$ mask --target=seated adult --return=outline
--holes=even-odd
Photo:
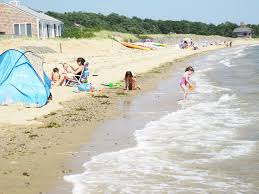
[[[68,72],[70,73],[66,73],[62,74],[60,79],[58,83],[58,85],[62,86],[67,81],[73,79],[72,76],[73,78],[73,75],[78,75],[80,76],[81,75],[83,70],[84,70],[85,59],[81,57],[77,59],[77,65],[75,66],[69,66],[71,67],[71,71]],[[72,75],[70,74],[74,74]]]

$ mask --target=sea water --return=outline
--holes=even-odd
[[[191,62],[196,71],[192,79],[197,85],[195,93],[189,95],[187,102],[179,102],[180,107],[177,111],[169,112],[160,118],[148,123],[142,128],[135,131],[136,146],[119,151],[101,154],[93,157],[84,164],[85,171],[81,174],[66,176],[65,180],[73,184],[73,194],[102,193],[124,193],[130,194],[141,193],[145,194],[160,193],[259,193],[259,83],[259,46],[242,46],[215,52],[205,56],[197,58]]]

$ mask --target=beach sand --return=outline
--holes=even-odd
[[[78,94],[73,92],[73,88],[57,87],[52,89],[53,99],[49,104],[42,108],[33,108],[29,109],[18,106],[5,106],[0,108],[0,121],[1,125],[0,138],[1,157],[0,161],[1,167],[0,193],[8,194],[13,193],[24,193],[28,194],[33,193],[46,193],[50,188],[54,187],[58,178],[62,178],[64,174],[71,173],[71,170],[67,168],[66,163],[73,156],[73,152],[86,142],[88,138],[92,133],[94,129],[108,119],[112,118],[121,113],[117,103],[122,98],[128,98],[139,93],[139,90],[133,94],[125,92],[121,89],[111,90],[107,90],[100,94],[98,93],[94,95],[82,93]],[[116,42],[109,40],[1,40],[0,47],[1,52],[9,48],[19,48],[27,46],[48,47],[50,51],[44,54],[45,68],[49,75],[54,67],[61,67],[61,63],[67,62],[72,64],[78,56],[85,57],[90,63],[90,73],[98,75],[89,79],[96,86],[104,83],[122,80],[126,70],[131,70],[139,76],[140,85],[144,86],[145,90],[153,87],[161,79],[166,77],[172,68],[176,61],[194,55],[217,49],[224,48],[224,45],[205,47],[198,51],[186,50],[180,50],[172,46],[154,51],[145,51],[133,50],[125,48]],[[236,40],[233,45],[248,44],[252,44],[257,42],[252,40]],[[59,53],[59,45],[61,42],[63,53]],[[165,62],[174,62],[164,66]]]
[[[109,39],[75,40],[77,39],[63,40],[55,39],[47,40],[15,39],[0,40],[0,53],[1,53],[8,49],[13,48],[37,51],[41,53],[44,57],[44,69],[50,77],[53,68],[57,67],[62,71],[62,64],[67,63],[72,65],[75,64],[77,57],[84,57],[90,64],[89,68],[91,75],[97,75],[89,77],[89,80],[95,87],[100,88],[102,83],[108,83],[122,80],[126,71],[130,70],[134,73],[137,74],[146,72],[166,62],[170,62],[179,59],[195,54],[217,49],[226,47],[223,45],[216,45],[204,47],[197,51],[189,50],[191,49],[182,50],[174,46],[170,46],[156,50],[148,51],[135,50],[126,48],[119,43]],[[59,87],[52,88],[53,100],[41,109],[35,108],[28,109],[16,106],[1,107],[0,112],[0,124],[25,125],[40,124],[36,119],[51,112],[61,109],[60,103],[72,99],[79,94],[73,93],[73,88]],[[250,43],[257,42],[257,40],[235,39],[234,45],[248,44]],[[60,53],[60,43],[62,46],[62,53]],[[8,117],[5,115],[12,115],[12,117]]]

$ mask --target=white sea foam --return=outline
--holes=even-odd
[[[215,68],[210,67],[209,68],[201,69],[196,71],[196,73],[200,73],[198,74],[211,71]]]
[[[218,57],[218,55],[208,55],[207,58],[208,61],[213,61],[217,59]]]
[[[232,58],[230,58],[222,60],[219,62],[227,67],[232,67],[236,66],[232,64],[231,59]]]
[[[259,45],[259,44],[254,44],[252,45],[247,46],[249,47],[258,47]]]
[[[246,190],[247,184],[233,177],[225,175],[224,178],[207,170],[203,170],[198,168],[193,168],[193,165],[197,165],[230,159],[249,153],[255,146],[253,142],[241,141],[234,140],[235,134],[235,126],[247,125],[251,119],[242,117],[237,109],[231,108],[231,104],[236,100],[236,96],[225,94],[215,101],[196,104],[184,109],[171,113],[157,121],[148,123],[144,129],[136,131],[135,135],[138,143],[136,147],[112,153],[103,154],[93,157],[91,161],[85,163],[85,173],[78,175],[65,177],[66,180],[74,184],[73,194],[99,193],[156,193],[162,191],[171,191],[180,192],[184,189],[186,192],[189,188],[193,193],[194,191],[207,192],[206,188],[195,187],[194,185],[199,183],[211,187],[216,191],[220,192],[222,188],[224,191]],[[189,184],[195,184],[191,187],[185,186]]]
[[[233,63],[233,59],[235,59],[246,56],[246,52],[245,51],[250,47],[245,45],[246,46],[240,46],[237,48],[232,49],[228,51],[229,50],[224,50],[224,52],[219,55],[218,56],[219,63],[224,65],[225,66],[230,68],[231,67],[237,66]]]
[[[215,68],[210,67],[206,70],[198,70],[195,81],[198,83],[196,94],[189,97],[188,101],[182,104],[182,108],[175,112],[170,113],[156,121],[149,122],[144,128],[135,132],[137,144],[135,147],[115,152],[102,154],[94,157],[88,162],[84,164],[85,172],[77,175],[66,176],[65,180],[72,183],[74,187],[73,194],[102,193],[141,193],[145,194],[156,193],[182,193],[253,193],[255,190],[253,184],[240,179],[237,177],[223,172],[219,173],[213,167],[229,162],[234,159],[237,159],[251,153],[255,149],[256,145],[254,141],[244,141],[236,139],[236,129],[243,126],[247,126],[254,119],[252,115],[239,110],[240,102],[237,95],[233,94],[232,90],[216,86],[210,82],[205,73]]]

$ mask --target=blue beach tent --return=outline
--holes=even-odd
[[[51,82],[43,70],[42,61],[38,64],[34,64],[30,63],[29,59],[28,54],[35,55],[31,52],[23,52],[16,50],[12,49],[6,51],[0,55],[0,105],[17,104],[22,104],[27,107],[40,107],[44,106],[47,102],[50,95]]]

